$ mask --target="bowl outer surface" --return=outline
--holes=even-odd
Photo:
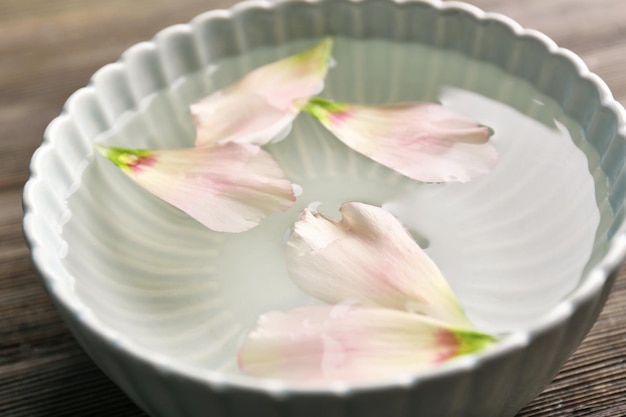
[[[31,179],[25,190],[25,232],[31,246],[36,267],[73,333],[98,365],[144,409],[153,416],[389,416],[512,416],[543,389],[588,332],[600,311],[624,254],[625,241],[621,219],[615,222],[608,254],[591,270],[577,289],[546,316],[545,321],[529,332],[513,333],[485,355],[464,358],[424,376],[404,376],[377,384],[357,386],[338,383],[326,387],[298,388],[280,382],[222,375],[195,369],[170,368],[167,361],[144,349],[126,345],[92,318],[81,314],[76,302],[55,278],[63,274],[62,267],[48,247],[56,244],[49,222],[53,217],[56,203],[52,196],[49,212],[36,204],[45,199],[37,178],[44,175],[51,140],[66,128],[66,119],[81,119],[77,124],[83,136],[98,130],[98,120],[87,106],[89,93],[103,85],[95,82],[85,91],[79,92],[69,100],[64,113],[50,125],[43,146],[33,158]],[[245,2],[228,11],[211,11],[188,24],[165,29],[153,41],[135,46],[124,54],[121,61],[98,72],[93,79],[115,78],[115,74],[125,72],[130,80],[132,96],[143,97],[165,87],[167,82],[194,71],[212,61],[266,45],[277,44],[293,38],[317,38],[330,34],[359,38],[378,37],[402,41],[418,41],[444,48],[455,48],[513,71],[518,75],[539,83],[541,76],[537,62],[554,61],[569,69],[573,82],[568,84],[551,83],[553,97],[571,108],[572,115],[591,118],[591,126],[598,117],[587,116],[588,105],[577,103],[575,86],[582,85],[597,91],[596,107],[602,107],[609,120],[614,119],[614,138],[603,145],[603,155],[615,155],[604,169],[614,172],[610,179],[615,184],[622,184],[623,151],[615,153],[623,141],[623,111],[613,100],[607,88],[573,54],[559,49],[543,35],[521,29],[518,25],[501,16],[486,14],[473,7],[459,3],[370,1],[345,1]],[[461,16],[477,28],[502,32],[502,37],[487,36],[475,44],[470,44],[444,24],[455,16]],[[523,59],[529,65],[513,66],[510,42],[531,44],[535,59]],[[131,99],[120,94],[116,92],[96,91],[110,100],[108,117],[118,117]],[[621,187],[610,188],[615,211],[620,213],[623,205]],[[282,27],[278,34],[272,28]]]

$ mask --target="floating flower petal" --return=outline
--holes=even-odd
[[[265,144],[288,129],[290,124],[300,111],[300,104],[321,91],[329,63],[333,42],[332,38],[326,38],[310,49],[279,61],[257,68],[236,83],[192,105],[191,112],[197,129],[196,146],[202,146],[218,143],[236,142],[241,143]]]
[[[305,209],[300,220],[295,223],[293,232],[287,244],[286,262],[290,277],[299,287],[311,295],[331,304],[352,301],[365,306],[374,306],[412,312],[450,323],[456,327],[472,328],[457,298],[435,264],[417,244],[403,226],[392,214],[381,208],[361,203],[346,203],[339,209],[344,218],[338,222]]]
[[[209,147],[168,150],[136,150],[96,145],[98,150],[118,166],[137,183],[153,194],[183,211],[212,230],[226,232],[241,232],[256,226],[271,212],[287,210],[296,202],[291,183],[284,178],[284,173],[269,154],[255,145],[230,143]]]
[[[345,380],[368,381],[425,370],[453,358],[481,350],[493,343],[495,339],[491,336],[473,331],[460,329],[426,317],[388,309],[362,307],[351,305],[302,307],[288,312],[271,312],[260,317],[257,328],[252,332],[239,353],[239,366],[242,371],[251,375],[308,382],[315,382],[323,380]]]
[[[378,106],[365,106],[333,102],[319,98],[313,98],[302,108],[314,116],[340,140],[354,150],[410,178],[425,182],[465,182],[492,171],[497,161],[497,153],[494,146],[488,141],[492,132],[490,128],[478,124],[440,105],[432,103],[406,103]]]

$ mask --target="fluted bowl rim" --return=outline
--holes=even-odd
[[[529,330],[515,331],[505,336],[496,346],[482,353],[464,357],[427,372],[413,375],[404,375],[374,382],[345,382],[339,381],[327,384],[297,385],[284,381],[221,373],[217,371],[199,369],[177,362],[173,366],[169,360],[129,340],[120,344],[119,335],[94,315],[81,317],[82,324],[101,337],[103,341],[133,358],[157,369],[210,384],[217,389],[239,388],[262,391],[277,397],[293,392],[325,392],[343,396],[359,391],[375,390],[381,388],[410,386],[426,380],[460,372],[469,372],[480,367],[492,358],[525,348],[538,335],[564,322],[577,310],[578,306],[610,285],[611,277],[617,272],[626,256],[626,239],[625,226],[623,220],[610,243],[605,256],[584,276],[576,289],[550,310],[536,326]],[[48,126],[40,149],[35,153],[31,162],[31,175],[24,189],[24,232],[31,251],[34,265],[53,299],[63,308],[73,313],[81,310],[82,301],[75,293],[62,289],[58,284],[63,281],[64,270],[52,267],[49,258],[51,256],[47,234],[38,227],[41,220],[40,210],[36,203],[37,185],[46,174],[41,150],[49,146],[51,128],[63,118],[72,117],[70,109],[77,97],[94,88],[91,83],[71,96],[65,104],[63,112]],[[542,43],[552,56],[564,58],[575,68],[579,78],[588,80],[596,87],[600,97],[600,106],[607,108],[614,114],[619,122],[618,136],[626,137],[626,111],[613,97],[608,87],[576,54],[559,46],[545,35],[537,31],[524,28],[514,21],[500,14],[487,12],[465,3],[439,0],[388,0],[397,5],[409,2],[421,2],[440,10],[459,10],[470,14],[483,25],[487,22],[497,22],[507,27],[518,37],[531,37]],[[190,30],[191,26],[216,19],[231,19],[243,12],[280,8],[282,4],[299,2],[313,4],[321,4],[328,0],[288,0],[273,2],[262,0],[250,0],[238,4],[227,10],[212,10],[197,16],[188,23],[171,26],[160,31],[153,40],[135,45],[122,54],[120,61],[111,65],[124,67],[127,58],[147,48],[155,47],[155,39]],[[376,0],[342,0],[347,3],[366,3]],[[109,70],[107,65],[95,74]]]

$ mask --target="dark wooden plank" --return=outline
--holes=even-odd
[[[64,102],[73,91],[85,85],[96,70],[107,63],[117,60],[124,50],[137,42],[150,39],[158,30],[173,24],[186,22],[209,7],[226,7],[234,2],[226,0],[213,0],[209,2],[194,0],[175,2],[161,0],[128,2],[120,0],[104,2],[58,0],[52,3],[35,1],[26,2],[18,1],[3,2],[0,11],[0,64],[0,139],[0,187],[23,184],[27,177],[27,160],[40,142],[45,127],[60,111]]]

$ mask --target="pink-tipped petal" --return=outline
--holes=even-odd
[[[303,52],[261,67],[249,73],[236,83],[207,97],[191,106],[191,113],[197,129],[196,146],[202,146],[218,143],[236,142],[264,145],[286,130],[300,111],[300,105],[321,90],[328,66],[333,43],[332,38],[326,38],[313,47]]]
[[[279,136],[281,132],[289,128],[290,124],[297,115],[298,111],[289,111],[280,110],[270,105],[264,97],[253,93],[242,92],[230,94],[215,94],[210,96],[202,101],[192,105],[190,109],[196,128],[196,146],[209,146],[215,143],[227,143],[232,142],[262,145]]]
[[[293,232],[287,244],[286,262],[290,278],[304,291],[328,303],[339,303],[347,300],[368,306],[376,306],[411,312],[448,322],[459,327],[472,328],[458,300],[435,264],[417,244],[398,220],[384,209],[362,203],[345,203],[340,210],[343,217],[339,222],[319,214],[314,214],[305,209],[301,219],[295,223]]]
[[[331,380],[370,381],[398,375],[422,371],[458,356],[479,351],[494,342],[494,337],[476,332],[457,329],[447,324],[420,316],[389,309],[361,307],[348,305],[303,307],[287,312],[271,312],[260,317],[257,328],[252,332],[240,351],[238,359],[241,370],[251,375],[306,382],[315,382]]]
[[[293,205],[295,200],[291,183],[284,178],[284,173],[270,155],[255,145],[230,143],[208,147],[168,150],[134,150],[97,146],[98,150],[117,165],[132,179],[147,190],[163,200],[180,209],[210,229],[223,232],[242,232],[258,225],[268,214],[278,211],[285,211]]]
[[[488,127],[479,124],[440,105],[432,103],[407,103],[377,106],[365,106],[331,102],[324,99],[314,98],[303,108],[313,115],[340,140],[354,150],[385,166],[413,179],[425,182],[465,182],[488,173],[494,168],[497,161],[497,151],[489,139],[492,132]]]

